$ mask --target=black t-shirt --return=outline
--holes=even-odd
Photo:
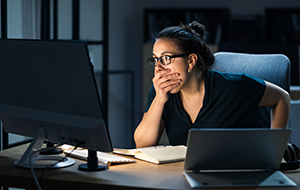
[[[181,101],[178,93],[174,94],[169,94],[169,98],[164,107],[162,118],[165,122],[166,131],[171,145],[186,145],[189,128],[242,128],[243,119],[252,115],[256,109],[264,93],[266,86],[264,81],[242,73],[243,74],[224,73],[212,70],[206,70],[204,77],[205,85],[205,93],[203,103],[203,105],[193,125],[186,113],[181,106]],[[147,112],[156,94],[153,86],[152,85],[148,97],[148,103],[145,112]]]

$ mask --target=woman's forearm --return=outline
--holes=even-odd
[[[136,129],[134,134],[134,138],[136,145],[137,148],[144,147],[153,146],[157,145],[157,144],[160,139],[162,132],[164,128],[164,123],[162,119],[162,115],[164,106],[164,103],[161,102],[157,99],[155,97],[147,113],[144,113],[143,119],[142,120]]]

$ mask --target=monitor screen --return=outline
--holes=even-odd
[[[52,41],[11,39],[7,40],[0,40],[0,115],[5,131],[12,133],[32,137],[34,137],[42,127],[45,134],[45,140],[55,143],[64,143],[72,145],[78,145],[78,142],[82,142],[80,146],[89,150],[111,152],[112,148],[107,126],[103,118],[102,110],[98,91],[93,73],[93,67],[90,61],[86,43],[82,41]]]

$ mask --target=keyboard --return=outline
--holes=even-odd
[[[114,164],[131,163],[137,162],[135,160],[131,159],[121,156],[116,155],[109,153],[98,151],[97,152],[98,161],[109,165]],[[77,149],[75,150],[68,156],[84,160],[87,160],[88,150],[86,149]],[[64,150],[65,155],[66,154],[69,154],[72,150],[68,149],[69,150]]]

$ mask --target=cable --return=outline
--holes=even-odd
[[[51,165],[47,166],[44,168],[40,177],[40,181],[41,181],[44,173],[46,169],[50,168],[58,163],[63,161],[71,154],[72,154],[73,151],[77,149],[80,145],[84,143],[82,140],[81,142],[77,143],[77,145],[68,153],[61,159],[55,163]]]
[[[31,172],[33,176],[33,178],[37,186],[38,190],[42,190],[36,177],[35,173],[33,169],[32,160],[31,162],[32,158],[32,156],[35,152],[36,153],[40,151],[35,151],[31,153],[29,159],[29,163]]]
[[[81,142],[78,142],[74,148],[61,159],[59,160],[55,163],[51,165],[45,167],[43,170],[39,179],[40,182],[42,182],[42,178],[44,173],[46,169],[48,169],[52,167],[58,163],[63,161],[75,150],[82,144],[84,144],[84,141],[79,141]],[[41,148],[40,152],[47,151],[50,149],[50,150],[56,148],[61,145],[65,143],[62,143],[58,145],[53,147],[42,149]],[[36,183],[38,183],[37,179],[35,179],[36,181]],[[34,178],[36,178],[35,176]],[[39,190],[41,190],[40,188]]]
[[[32,158],[33,154],[43,151],[46,151],[51,150],[58,147],[59,146],[60,146],[65,143],[61,143],[56,146],[43,149],[37,150],[38,151],[33,151],[29,156],[29,163],[31,172],[33,176],[33,178],[37,186],[38,190],[42,190],[38,181],[35,174],[32,163]],[[54,164],[54,165],[58,163],[59,162],[60,162],[64,159],[59,160],[57,163]],[[47,168],[46,166],[45,168]]]

